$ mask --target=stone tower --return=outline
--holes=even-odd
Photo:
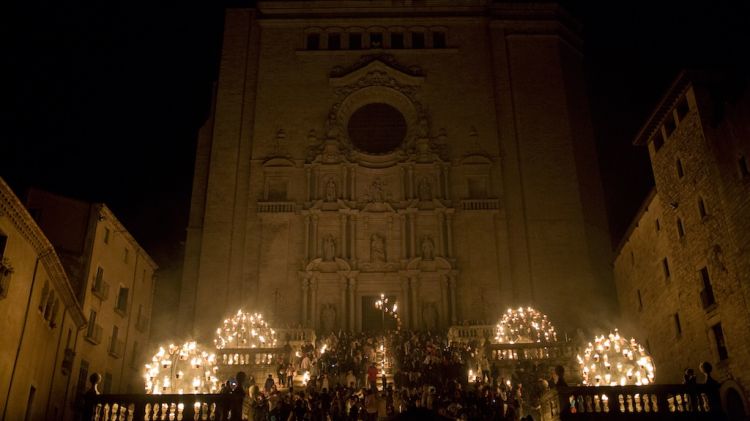
[[[506,306],[535,305],[566,329],[581,325],[583,320],[603,317],[614,305],[610,265],[611,251],[584,83],[580,45],[575,22],[560,8],[551,4],[506,3],[483,0],[315,1],[260,1],[253,7],[228,9],[213,114],[201,132],[198,147],[180,310],[185,332],[206,338],[221,319],[241,306],[263,312],[278,325],[300,325],[324,329],[373,329],[366,313],[374,297],[382,293],[397,300],[403,326],[410,328],[442,328],[468,319],[494,323]]]

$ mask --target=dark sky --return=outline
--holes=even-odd
[[[179,263],[179,249],[187,219],[196,132],[208,110],[211,81],[216,75],[224,13],[220,2],[71,2],[61,1],[35,5],[33,10],[15,10],[19,13],[6,15],[10,49],[3,49],[5,75],[2,111],[0,173],[20,195],[29,185],[86,200],[106,202],[161,266]],[[747,50],[748,2],[693,2],[637,1],[630,2],[568,1],[562,3],[583,22],[587,71],[596,133],[613,237],[618,240],[650,186],[650,169],[644,149],[632,147],[630,141],[680,68],[736,64]]]

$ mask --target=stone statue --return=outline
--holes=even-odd
[[[421,177],[418,187],[418,191],[419,199],[423,201],[428,201],[432,199],[431,185],[427,177]]]
[[[336,200],[336,183],[333,177],[330,177],[327,182],[326,184],[325,195],[325,201],[328,202],[332,202]]]
[[[376,178],[372,183],[370,187],[370,202],[383,202],[385,199],[385,192],[384,190],[385,184],[380,178]]]
[[[421,241],[422,257],[423,260],[434,260],[434,243],[431,236],[424,236]]]
[[[324,304],[321,309],[320,326],[322,332],[330,332],[334,330],[336,321],[336,307],[332,304]]]
[[[438,316],[436,307],[435,303],[425,303],[423,306],[422,315],[424,327],[427,330],[435,330],[437,327],[437,320]]]
[[[384,237],[376,233],[377,234],[372,234],[370,242],[371,249],[370,252],[370,259],[372,263],[381,263],[386,261],[385,241]]]
[[[335,259],[335,255],[336,243],[334,238],[332,234],[329,234],[324,237],[323,242],[323,261],[332,261]]]

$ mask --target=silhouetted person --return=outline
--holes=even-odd
[[[243,371],[239,371],[236,376],[236,381],[237,383],[232,391],[232,400],[230,406],[230,411],[231,421],[242,420],[243,405],[243,401],[246,395],[244,387],[244,384],[246,380],[246,375]]]
[[[83,397],[83,420],[88,421],[93,420],[96,414],[96,410],[95,397],[101,394],[98,388],[98,386],[102,379],[101,375],[95,372],[90,375],[89,378],[90,385],[89,389],[84,392]]]
[[[554,370],[556,376],[555,387],[568,387],[568,385],[564,378],[565,372],[565,368],[561,365],[557,365]]]
[[[685,370],[683,384],[688,385],[693,385],[697,384],[697,379],[693,369],[689,368]]]
[[[705,361],[700,364],[700,370],[705,376],[704,384],[706,385],[708,389],[707,392],[710,406],[712,411],[720,410],[721,407],[720,402],[719,393],[720,383],[711,376],[713,369],[712,365],[709,362]]]

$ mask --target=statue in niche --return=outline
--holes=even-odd
[[[384,237],[376,233],[371,236],[370,244],[371,248],[370,253],[370,261],[373,263],[382,263],[386,261],[385,241]]]
[[[429,125],[426,119],[424,118],[423,118],[419,120],[418,127],[418,133],[420,137],[425,138],[429,136]]]
[[[333,177],[330,177],[327,182],[326,184],[325,193],[325,201],[328,202],[334,202],[336,199],[336,183]]]
[[[421,201],[428,201],[432,199],[432,194],[430,180],[426,176],[421,178],[418,187],[418,196]]]
[[[422,315],[424,328],[427,330],[435,330],[437,327],[437,321],[438,317],[437,310],[435,303],[425,303],[423,306]]]
[[[422,260],[434,260],[434,248],[435,250],[434,242],[431,236],[428,235],[423,237],[421,242],[422,256]]]
[[[334,330],[336,322],[336,307],[332,304],[324,304],[321,309],[320,318],[320,327],[322,332],[330,332]]]
[[[324,237],[323,242],[323,261],[333,261],[335,258],[336,243],[334,238],[332,234],[329,234]]]
[[[369,198],[371,202],[382,203],[385,199],[385,184],[380,178],[376,178],[372,183],[370,187]]]

